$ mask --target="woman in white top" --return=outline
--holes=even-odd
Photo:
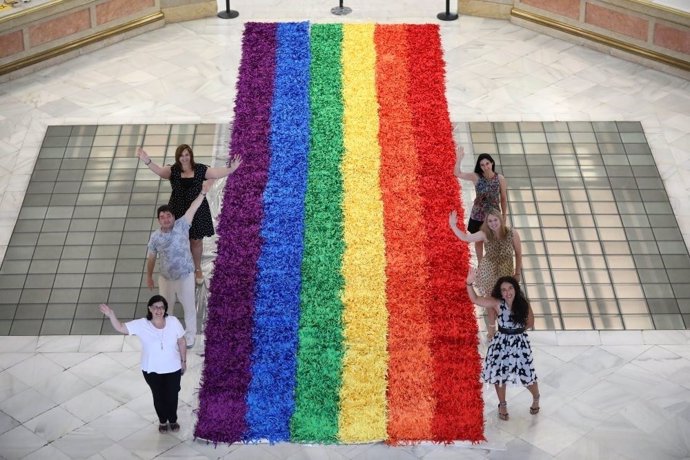
[[[146,318],[142,318],[124,323],[120,322],[111,308],[104,303],[99,306],[100,311],[109,318],[114,329],[124,334],[139,336],[142,345],[141,366],[144,377],[152,392],[155,409],[159,419],[159,433],[166,433],[169,429],[174,432],[181,430],[177,420],[178,395],[180,388],[181,375],[186,371],[186,350],[185,331],[177,317],[167,315],[168,304],[165,298],[159,295],[155,295],[148,301],[148,310]]]

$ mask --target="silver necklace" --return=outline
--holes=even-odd
[[[163,346],[164,340],[164,334],[165,324],[164,322],[163,328],[160,329],[160,347],[162,351],[164,348],[164,344]],[[155,323],[152,322],[152,326],[156,329],[158,330],[158,327],[156,327]]]

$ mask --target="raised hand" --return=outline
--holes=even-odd
[[[110,317],[112,314],[113,316],[113,310],[106,304],[101,304],[99,305],[99,309],[105,316]]]
[[[240,166],[242,162],[242,158],[238,155],[233,155],[230,159],[228,169],[230,170],[229,173],[230,174],[234,173],[239,167]]]
[[[457,227],[457,212],[456,210],[452,210],[449,216],[449,224],[452,229],[458,228]]]
[[[476,272],[474,267],[470,266],[468,272],[466,279],[466,284],[470,284],[474,283],[476,276]]]
[[[136,154],[140,161],[145,162],[143,163],[148,164],[150,160],[149,156],[142,147],[138,147],[137,150]]]

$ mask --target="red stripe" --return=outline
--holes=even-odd
[[[407,25],[408,38],[410,86],[409,98],[413,123],[415,147],[422,162],[419,180],[427,236],[426,257],[432,269],[429,273],[428,286],[434,297],[429,312],[432,322],[432,343],[434,383],[437,404],[432,424],[432,439],[438,441],[467,440],[475,442],[483,440],[483,404],[480,380],[481,363],[477,349],[478,341],[474,307],[467,296],[464,284],[469,263],[469,252],[466,244],[460,243],[449,228],[448,213],[459,206],[458,184],[453,175],[455,148],[445,95],[444,65],[438,25]]]

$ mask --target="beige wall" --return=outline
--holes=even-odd
[[[458,0],[458,9],[463,14],[509,19],[514,23],[548,33],[561,32],[560,38],[578,37],[582,43],[593,42],[598,49],[609,49],[612,53],[644,63],[651,61],[680,70],[682,76],[687,77],[686,72],[690,72],[690,14],[634,0]]]
[[[78,54],[82,48],[94,49],[164,25],[168,22],[175,22],[216,15],[216,0],[62,0],[44,3],[0,18],[0,76],[11,75],[22,69],[48,65],[59,56],[63,58]]]

